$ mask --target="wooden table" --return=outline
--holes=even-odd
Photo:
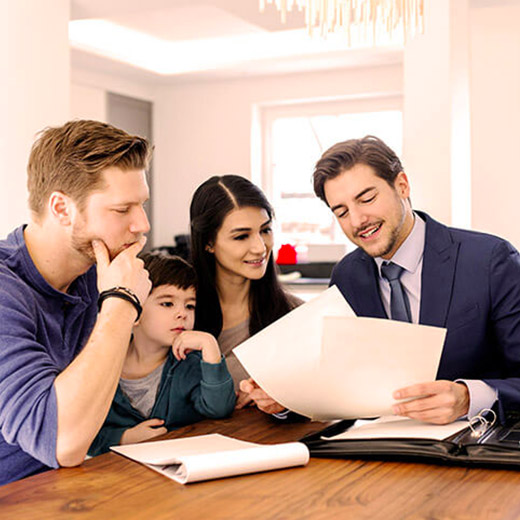
[[[0,487],[0,519],[32,519],[149,519],[153,520],[168,519],[188,520],[195,519],[351,519],[520,519],[520,472],[508,470],[472,469],[422,464],[350,460],[312,459],[306,467],[270,472],[186,485],[180,485],[141,465],[111,453],[86,461],[81,467],[51,471]],[[245,440],[268,443],[295,440],[305,434],[323,427],[320,423],[275,424],[271,418],[252,408],[235,413],[231,420],[207,421],[169,433],[166,437],[171,438],[217,432]]]

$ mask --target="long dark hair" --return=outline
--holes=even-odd
[[[199,186],[193,195],[190,207],[192,262],[198,275],[198,284],[195,328],[218,336],[222,330],[223,317],[216,287],[214,255],[206,250],[206,246],[214,242],[218,231],[228,213],[237,208],[257,207],[265,210],[271,219],[274,213],[272,207],[261,190],[247,179],[236,175],[212,176]],[[291,310],[292,306],[285,292],[278,281],[272,253],[269,258],[265,274],[260,280],[251,280],[249,298],[250,314],[249,333],[254,334]]]

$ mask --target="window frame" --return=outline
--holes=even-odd
[[[252,180],[260,186],[270,201],[275,201],[273,177],[272,142],[273,126],[276,119],[291,117],[308,117],[326,115],[337,115],[397,110],[403,112],[403,95],[399,92],[384,93],[330,98],[315,98],[311,99],[266,103],[254,107],[252,135]],[[331,243],[338,244],[337,240]]]

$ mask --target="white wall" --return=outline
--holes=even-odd
[[[439,220],[454,225],[467,228],[471,226],[471,190],[469,58],[470,50],[469,27],[469,0],[425,0],[425,31],[406,45],[404,56],[404,111],[403,162],[412,182],[411,198],[415,207],[426,211]]]
[[[104,90],[153,102],[155,90],[153,82],[144,80],[139,80],[121,76],[121,75],[74,67],[71,71],[71,83],[85,87],[90,87],[96,89],[100,88]]]
[[[2,166],[0,170],[0,237],[2,238],[15,227],[28,221],[26,179],[26,168],[29,152],[37,132],[48,126],[63,124],[68,119],[69,107],[70,72],[68,34],[69,0],[18,0],[0,2],[0,30],[1,36],[0,73],[2,88],[0,99],[0,111],[3,123],[0,132],[0,151],[2,158]]]
[[[186,233],[189,229],[189,202],[196,187],[208,177],[215,174],[237,173],[251,178],[251,133],[255,108],[259,105],[286,100],[299,100],[316,97],[334,97],[363,95],[369,93],[399,93],[402,88],[402,70],[400,65],[256,78],[194,83],[158,88],[155,100],[154,129],[156,150],[155,163],[155,194],[154,231],[156,244],[171,243],[173,234]]]
[[[451,90],[449,84],[450,29],[449,8],[450,0],[425,0],[425,33],[418,36],[406,46],[404,56],[403,164],[411,182],[411,197],[414,208],[426,211],[440,220],[447,222],[451,221],[450,200],[450,148]],[[433,196],[434,192],[443,196]]]
[[[122,77],[115,74],[108,74],[74,67],[71,71],[71,91],[70,118],[85,118],[106,121],[107,113],[107,93],[110,92],[153,102],[154,101],[155,91],[153,84],[143,81],[142,82]]]
[[[519,159],[520,141],[520,4],[478,8],[472,11],[472,54],[471,97],[472,123],[472,184],[473,228],[504,236],[520,249],[520,227],[518,223],[520,215],[520,163]]]
[[[75,83],[72,83],[70,92],[71,96],[70,105],[70,119],[91,119],[106,122],[107,110],[107,102],[106,104],[107,92],[103,88],[87,86]]]

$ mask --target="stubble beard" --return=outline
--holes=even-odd
[[[390,235],[386,244],[381,251],[380,251],[372,256],[376,257],[382,257],[387,255],[391,253],[395,247],[398,241],[401,231],[403,227],[404,219],[404,212],[402,218],[398,226],[395,226],[391,231]]]
[[[85,234],[83,230],[83,226],[75,225],[72,231],[71,242],[71,246],[74,251],[91,263],[95,263],[96,259],[92,245],[92,240],[96,237],[89,237]]]
[[[97,239],[104,242],[107,247],[106,242],[99,236],[90,235],[84,231],[84,225],[75,225],[72,231],[71,244],[72,249],[91,264],[96,263],[96,257],[93,250],[92,241]],[[121,247],[120,249],[115,251],[111,249],[108,250],[111,262],[124,248]]]
[[[121,253],[125,249],[126,248],[122,247],[116,250],[109,249],[105,242],[99,237],[94,236],[90,237],[78,235],[73,235],[71,244],[73,249],[89,262],[93,264],[97,262],[92,245],[92,241],[96,239],[104,242],[106,247],[107,247],[110,261],[115,260],[113,259]]]
[[[364,247],[362,243],[359,244],[362,249],[370,256],[374,258],[379,257],[383,257],[390,254],[394,249],[400,238],[401,233],[403,229],[406,216],[406,211],[404,206],[400,202],[399,206],[400,208],[400,213],[399,220],[398,224],[390,230],[390,234],[385,244],[382,244],[377,251],[370,252]],[[384,225],[386,221],[384,219],[382,225]]]

